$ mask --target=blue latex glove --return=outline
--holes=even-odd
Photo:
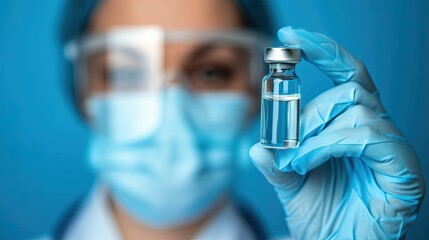
[[[272,151],[263,147],[258,142],[250,151],[250,155],[255,165],[265,176],[269,182],[273,184],[286,213],[286,220],[293,238],[300,239],[396,239],[403,237],[416,218],[424,196],[425,184],[416,154],[412,147],[404,138],[400,132],[389,120],[378,98],[375,87],[364,65],[335,42],[323,35],[289,27],[285,27],[277,33],[284,45],[302,48],[304,59],[313,64],[325,73],[334,81],[336,86],[315,98],[304,107],[301,114],[301,145],[297,149]]]

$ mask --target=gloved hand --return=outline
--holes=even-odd
[[[295,149],[274,151],[263,147],[258,143],[251,148],[250,155],[255,165],[274,187],[286,213],[286,220],[293,238],[300,239],[398,239],[403,237],[417,216],[424,196],[425,185],[418,159],[412,147],[404,138],[400,132],[389,120],[378,98],[376,89],[363,63],[354,57],[332,40],[323,35],[286,27],[278,31],[279,38],[284,45],[302,48],[303,58],[317,67],[331,78],[336,86],[315,98],[304,107],[301,114],[301,145]]]

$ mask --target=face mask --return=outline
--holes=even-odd
[[[85,103],[86,110],[91,121],[90,124],[95,135],[99,138],[105,139],[113,142],[120,143],[132,142],[148,136],[153,135],[159,126],[161,119],[161,107],[162,103],[160,94],[151,92],[108,92],[110,93],[95,95],[88,99]],[[145,111],[138,110],[145,109]]]
[[[201,93],[192,95],[177,87],[172,87],[165,91],[161,98],[163,102],[157,116],[147,108],[130,108],[123,105],[136,101],[127,95],[94,99],[92,105],[93,116],[99,119],[100,126],[110,126],[111,130],[107,127],[104,135],[94,135],[89,148],[89,164],[99,175],[109,188],[115,201],[129,214],[141,222],[156,228],[168,228],[185,224],[199,217],[209,209],[229,188],[239,161],[238,157],[239,141],[250,107],[250,99],[245,95],[230,93]],[[116,141],[104,136],[117,136],[109,131],[118,132],[123,127],[125,132],[132,132],[134,125],[141,136],[134,135],[134,141]],[[139,122],[145,123],[146,117],[158,119],[158,123],[143,131],[139,125],[121,123],[136,116],[143,116]],[[116,113],[106,114],[107,109],[120,109],[122,116],[112,116]],[[103,121],[102,116],[112,117]],[[132,106],[139,106],[137,102]]]

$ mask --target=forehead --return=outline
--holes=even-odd
[[[104,0],[100,5],[90,21],[88,32],[96,32],[105,31],[116,27],[125,26],[154,24],[159,25],[165,29],[217,30],[235,28],[239,28],[243,26],[240,12],[233,0],[160,0],[156,1],[152,0]]]

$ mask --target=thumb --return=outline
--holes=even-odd
[[[276,189],[277,191],[281,190],[282,194],[292,194],[300,188],[303,182],[304,177],[300,175],[293,171],[291,172],[280,171],[275,161],[275,153],[273,150],[263,147],[261,143],[256,143],[258,144],[253,145],[249,152],[249,154],[255,167],[257,168]]]

